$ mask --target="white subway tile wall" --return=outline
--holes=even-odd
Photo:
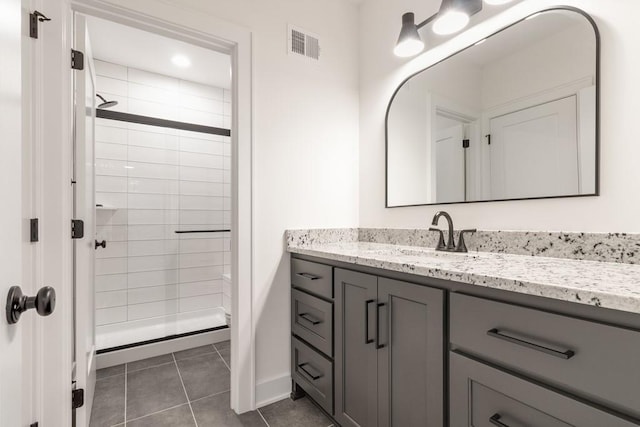
[[[107,241],[107,248],[96,251],[96,304],[97,340],[99,348],[109,347],[113,340],[100,339],[101,334],[118,333],[140,339],[140,334],[124,334],[128,326],[134,328],[145,325],[152,334],[167,334],[185,330],[172,324],[182,316],[199,327],[208,323],[192,321],[200,316],[221,319],[219,315],[211,315],[212,310],[223,305],[222,274],[230,272],[230,233],[208,234],[175,234],[177,230],[230,229],[230,138],[207,134],[101,119],[96,120],[96,203],[103,206],[97,209],[97,237]],[[231,96],[228,90],[203,85],[97,60],[96,64],[97,92],[109,100],[118,100],[118,105],[112,110],[153,117],[218,127],[229,128],[231,123]]]

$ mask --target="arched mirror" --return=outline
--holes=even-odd
[[[540,198],[590,196],[598,195],[599,39],[597,27],[587,14],[577,9],[562,7],[538,12],[412,76],[399,87],[389,105],[386,121],[386,207]]]

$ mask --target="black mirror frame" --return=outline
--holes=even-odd
[[[530,17],[541,13],[555,11],[570,11],[582,15],[592,26],[596,41],[596,54],[595,75],[596,97],[596,118],[595,129],[596,137],[595,192],[590,194],[581,194],[554,196],[544,196],[524,198],[499,199],[433,203],[389,206],[388,182],[389,178],[388,164],[389,136],[389,116],[392,104],[401,88],[411,79],[425,71],[475,46],[475,42],[455,52],[443,59],[430,65],[430,66],[412,74],[402,81],[393,94],[388,104],[385,116],[385,208],[390,209],[408,207],[477,203],[500,202],[511,201],[567,198],[586,197],[595,197],[600,196],[600,134],[601,130],[600,119],[600,62],[601,40],[599,29],[593,17],[583,10],[572,6],[556,6],[536,11],[498,30],[485,38],[487,39],[508,29],[524,21]]]

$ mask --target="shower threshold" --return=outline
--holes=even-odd
[[[115,351],[124,350],[147,345],[191,336],[221,330],[228,329],[230,326],[224,325],[222,326],[214,327],[185,333],[162,337],[144,341],[113,347],[97,350],[95,354],[103,354]]]
[[[148,319],[136,322],[130,322],[115,324],[97,328],[96,334],[97,354],[101,354],[170,340],[228,328],[224,309],[221,307],[213,309]]]

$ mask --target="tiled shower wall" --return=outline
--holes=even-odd
[[[229,233],[207,234],[176,234],[175,230],[230,229],[230,139],[226,137],[102,119],[96,119],[96,203],[105,206],[97,209],[97,237],[107,241],[107,248],[96,250],[96,324],[99,347],[110,347],[109,343],[100,343],[100,336],[138,328],[153,327],[156,335],[169,335],[185,331],[176,326],[176,320],[206,318],[222,305],[222,274],[230,271],[230,246]],[[117,100],[119,105],[111,109],[141,115],[225,128],[230,127],[231,101],[229,91],[96,60],[97,92],[110,100]]]

